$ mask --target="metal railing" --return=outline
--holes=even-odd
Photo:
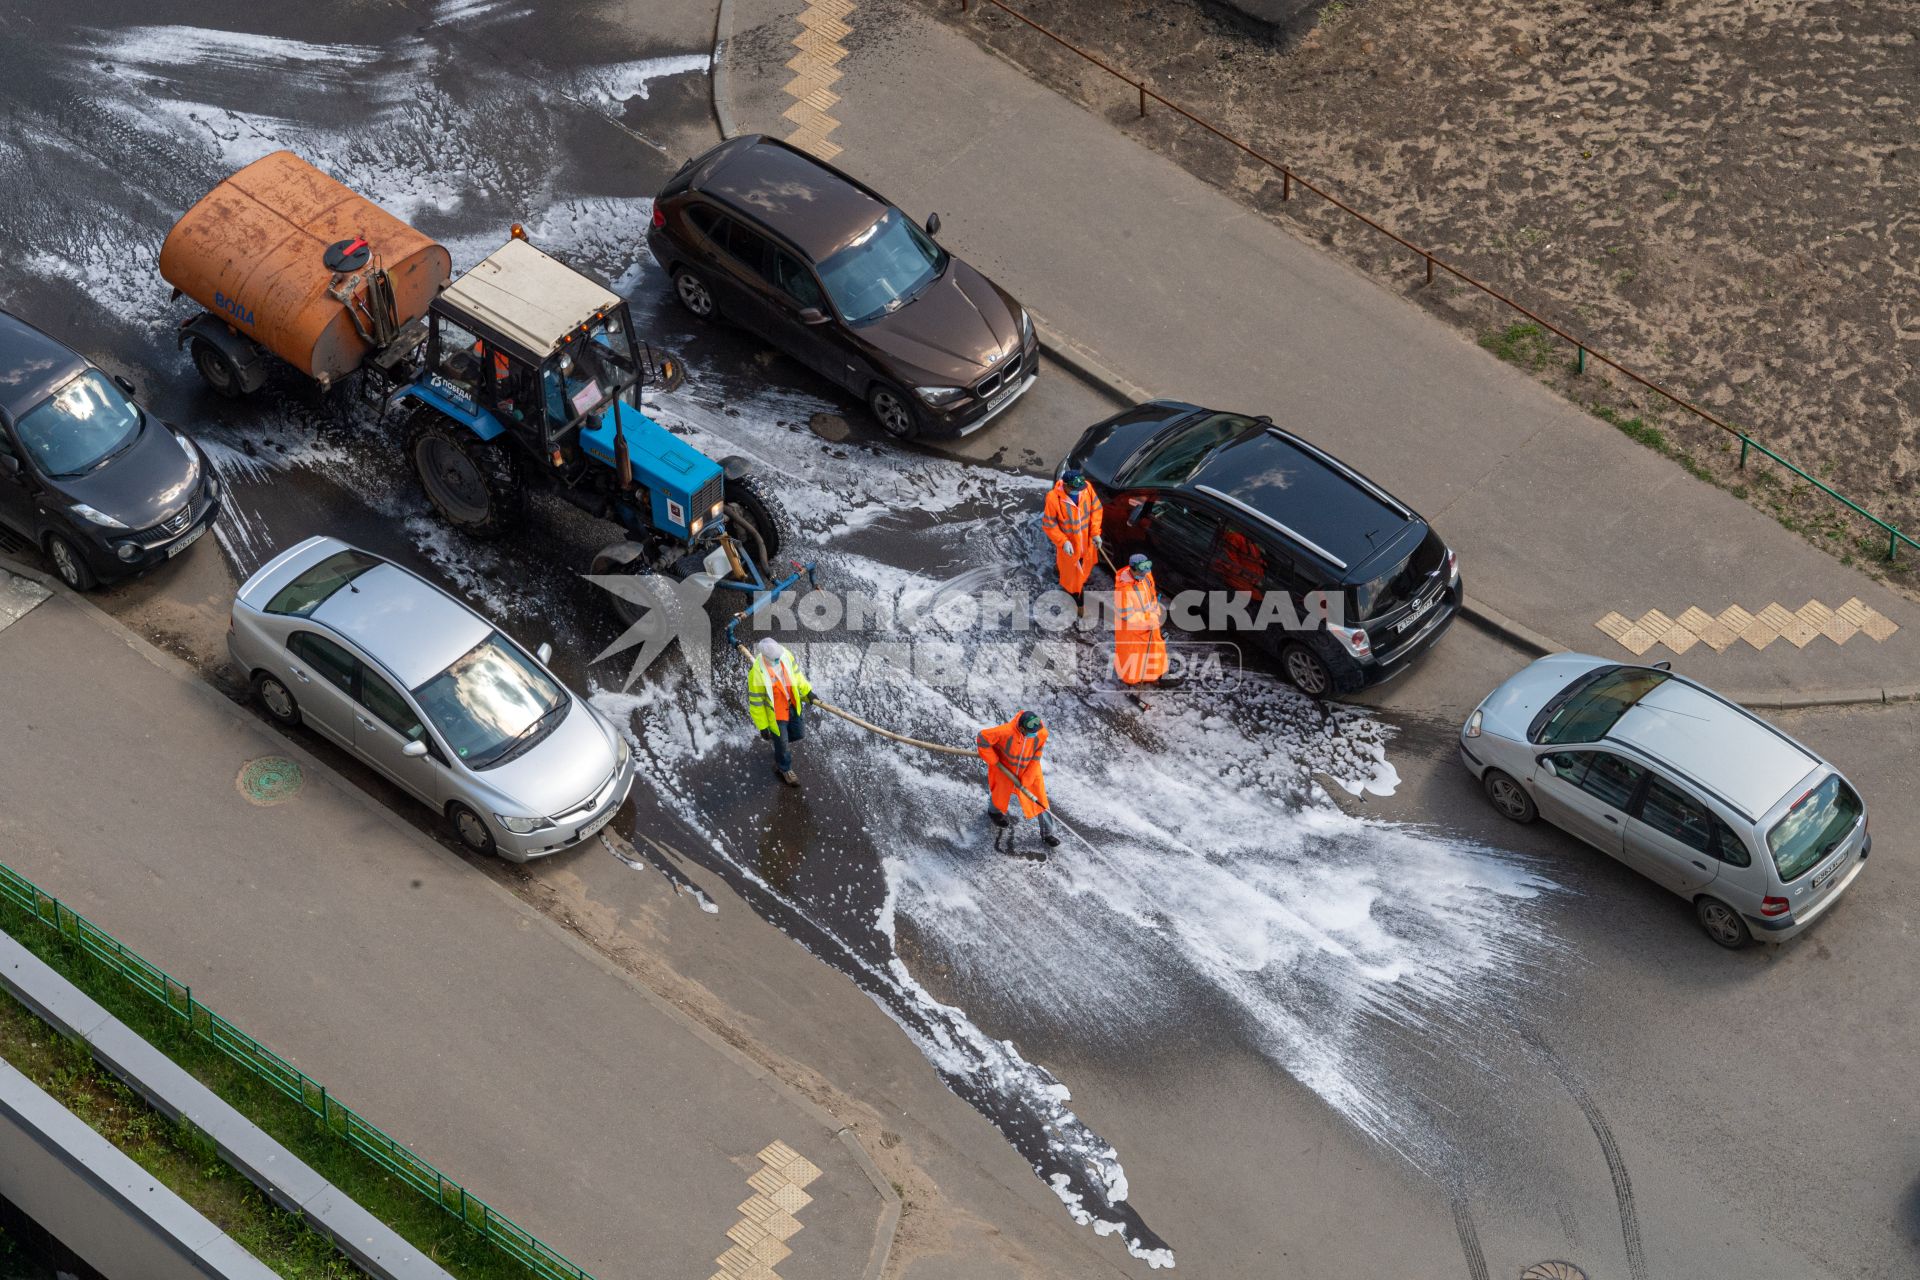
[[[332,1134],[439,1205],[441,1209],[544,1280],[594,1280],[589,1273],[516,1224],[329,1094],[326,1088],[195,999],[190,989],[14,870],[0,862],[0,899],[21,909],[151,999],[191,1033],[318,1118]]]
[[[1626,366],[1541,315],[1423,247],[1416,245],[1266,154],[1148,86],[1146,79],[1133,77],[1001,0],[958,0],[963,15],[977,5],[991,6],[1127,85],[1137,93],[1139,116],[1146,117],[1151,100],[1282,176],[1281,200],[1291,201],[1296,185],[1424,261],[1426,284],[1431,285],[1438,269],[1517,313],[1567,343],[1575,351],[1575,372],[1582,373],[1591,358],[1741,442],[1739,466],[1745,468],[1749,450],[1755,449],[1878,527],[1888,538],[1886,559],[1893,560],[1901,543],[1920,550],[1920,541],[1843,495],[1813,475],[1718,416]]]

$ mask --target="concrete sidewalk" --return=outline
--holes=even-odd
[[[616,970],[477,869],[419,834],[266,724],[204,685],[193,673],[71,595],[8,587],[7,563],[0,570],[0,847],[7,862],[193,988],[195,996],[326,1085],[337,1097],[601,1279],[738,1275],[715,1261],[757,1233],[741,1226],[763,1150],[780,1141],[819,1168],[784,1245],[767,1247],[783,1280],[849,1280],[878,1274],[894,1218],[893,1202],[862,1153],[816,1108]],[[299,790],[278,803],[257,804],[236,784],[244,764],[266,756],[290,758],[299,768]]]
[[[723,114],[739,129],[791,136],[800,125],[841,150],[833,159],[917,215],[940,211],[945,241],[1127,380],[1161,395],[1271,416],[1363,469],[1430,518],[1461,553],[1469,595],[1556,645],[1624,659],[1673,660],[1676,668],[1740,697],[1771,704],[1835,696],[1873,698],[1920,683],[1920,609],[1746,505],[1626,438],[1339,260],[1252,212],[945,26],[912,0],[809,6],[805,0],[733,0]],[[808,59],[840,73],[824,116],[796,100],[795,38],[824,24],[829,6],[849,30],[834,49],[806,36]],[[1087,423],[1057,420],[1034,438],[1006,441],[1059,457]]]

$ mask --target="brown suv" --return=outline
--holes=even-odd
[[[883,429],[896,436],[965,434],[979,428],[1029,388],[1037,372],[1037,344],[1031,319],[1017,300],[936,244],[937,214],[923,228],[860,182],[776,139],[754,135],[733,139],[686,163],[656,198],[648,237],[650,251],[672,278],[675,295],[700,319],[723,316],[763,337],[814,370],[865,400]]]

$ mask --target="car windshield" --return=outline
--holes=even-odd
[[[898,210],[890,209],[845,247],[818,264],[821,281],[841,318],[851,324],[865,323],[902,307],[947,269],[948,255]]]
[[[1380,617],[1410,602],[1441,566],[1446,556],[1446,546],[1436,533],[1430,530],[1415,551],[1388,570],[1355,589],[1356,619],[1365,621]]]
[[[1670,677],[1667,672],[1641,667],[1616,666],[1599,669],[1573,682],[1545,706],[1533,725],[1532,742],[1549,744],[1597,742],[1604,737],[1628,710]]]
[[[1166,439],[1153,446],[1148,454],[1120,481],[1127,485],[1176,485],[1184,482],[1197,470],[1201,462],[1220,445],[1241,436],[1256,425],[1254,420],[1240,415],[1222,413],[1210,415],[1174,432]]]
[[[472,769],[485,769],[530,748],[556,726],[569,699],[566,692],[505,636],[496,631],[442,672],[412,691],[423,711],[454,753]]]
[[[377,557],[355,549],[347,548],[330,555],[303,571],[279,590],[265,606],[265,613],[306,618],[336,592],[362,574],[382,563]]]
[[[1830,775],[1818,785],[1801,797],[1768,833],[1767,840],[1782,881],[1789,883],[1810,870],[1836,848],[1852,830],[1863,812],[1863,805],[1857,794],[1839,775]]]
[[[94,469],[130,445],[142,427],[143,415],[106,376],[90,368],[69,381],[48,399],[20,417],[15,430],[40,469],[54,477],[71,477]]]
[[[595,324],[589,342],[573,341],[542,369],[547,414],[557,427],[600,409],[616,394],[633,385],[638,378],[631,336],[618,318],[610,317]]]

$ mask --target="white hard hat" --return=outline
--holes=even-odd
[[[757,650],[761,657],[768,662],[777,662],[782,658],[783,648],[779,641],[772,637],[763,637],[758,643]]]

